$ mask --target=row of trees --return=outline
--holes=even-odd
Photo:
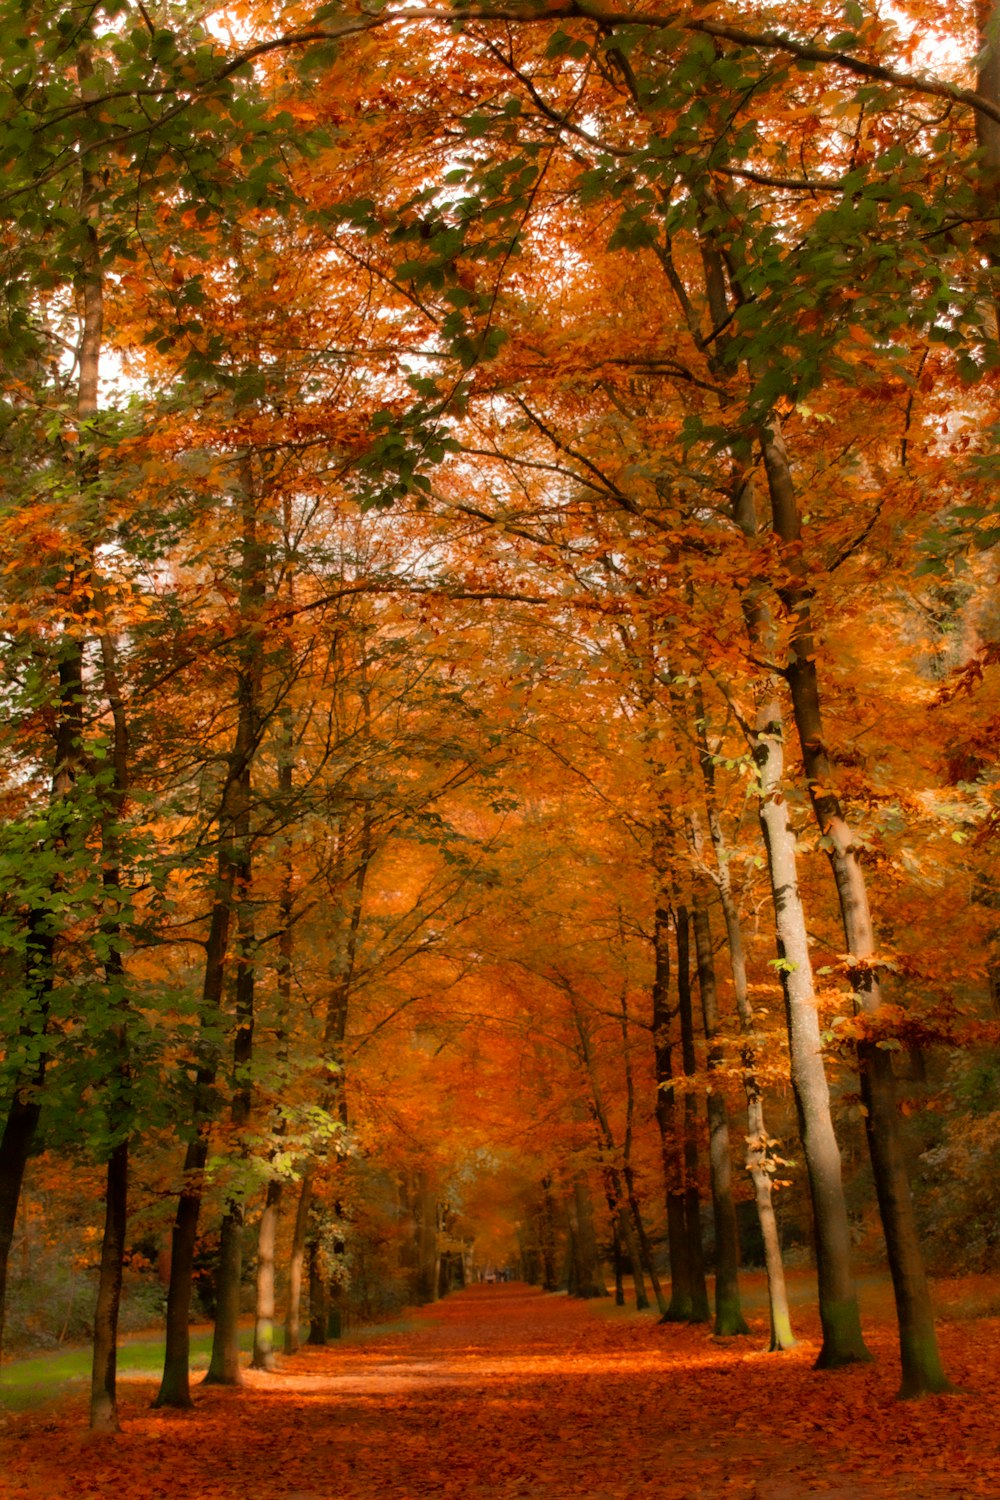
[[[992,1039],[997,987],[993,427],[997,103],[992,16],[912,4],[889,21],[865,4],[661,14],[559,7],[225,12],[210,26],[174,6],[8,7],[2,20],[11,91],[3,116],[5,325],[3,514],[5,1123],[0,1144],[0,1300],[25,1169],[40,1144],[107,1164],[91,1420],[115,1427],[115,1340],[128,1228],[129,1163],[180,1135],[161,1404],[188,1404],[191,1284],[206,1193],[221,1219],[213,1380],[235,1382],[247,1210],[257,1206],[257,1363],[271,1361],[275,1238],[296,1186],[287,1323],[294,1346],[304,1267],[311,1267],[316,1327],[363,1191],[391,1193],[424,1294],[448,1177],[516,1172],[526,1243],[550,1282],[563,1258],[574,1291],[600,1290],[595,1216],[669,1319],[707,1313],[699,1202],[705,1090],[719,1332],[741,1331],[733,1173],[751,1183],[770,1283],[772,1347],[791,1342],[772,1189],[799,1150],[812,1213],[825,1367],[867,1358],[851,1271],[851,1229],[823,1046],[853,1066],[900,1323],[904,1395],[944,1389],[909,1177],[915,1148],[899,1104],[900,1059]],[[669,1297],[652,1247],[662,1207],[671,1256]],[[789,1079],[800,1146],[781,1143]]]

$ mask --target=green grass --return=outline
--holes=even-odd
[[[5,1362],[0,1370],[0,1410],[23,1411],[87,1388],[91,1377],[92,1350],[87,1345]],[[164,1355],[164,1336],[129,1336],[119,1345],[117,1366],[119,1374],[159,1381]],[[331,1343],[354,1344],[395,1334],[406,1334],[421,1326],[412,1320],[400,1319],[389,1323],[361,1326],[347,1330],[340,1340]],[[213,1334],[208,1330],[191,1333],[191,1371],[200,1373],[208,1368]],[[248,1356],[252,1348],[253,1328],[248,1326],[240,1329],[240,1347]]]
[[[0,1375],[0,1407],[12,1411],[25,1410],[86,1387],[91,1377],[92,1350],[88,1345],[4,1363]],[[159,1380],[164,1356],[164,1340],[162,1336],[129,1338],[118,1347],[118,1373]],[[207,1370],[212,1340],[211,1332],[191,1332],[191,1367],[193,1371]],[[241,1348],[249,1352],[252,1344],[252,1328],[240,1330]]]

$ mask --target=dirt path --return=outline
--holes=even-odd
[[[812,1373],[813,1343],[780,1357],[761,1354],[759,1337],[717,1342],[703,1329],[666,1328],[516,1285],[472,1289],[417,1315],[418,1329],[357,1345],[304,1351],[275,1375],[249,1374],[245,1391],[202,1390],[194,1413],[152,1413],[150,1385],[125,1385],[125,1432],[116,1439],[92,1439],[82,1430],[85,1412],[80,1401],[8,1421],[3,1434],[2,1500],[376,1500],[698,1500],[793,1500],[816,1492],[832,1500],[940,1500],[975,1495],[1000,1497],[1000,1382],[992,1379],[1000,1320],[943,1326],[950,1367],[969,1387],[965,1395],[901,1404],[892,1398],[899,1374],[888,1332],[874,1337],[879,1364],[836,1374]]]

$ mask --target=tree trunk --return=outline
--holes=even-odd
[[[666,1314],[668,1305],[662,1289],[639,1201],[632,1162],[632,1151],[635,1104],[635,1093],[631,1054],[630,1019],[628,1005],[628,974],[625,966],[625,976],[619,993],[619,1012],[626,1091],[626,1113],[624,1138],[622,1152],[622,1171],[629,1211],[637,1239],[641,1261],[649,1277],[660,1317]],[[619,908],[619,936],[624,957],[625,942],[621,910]],[[610,1140],[610,1121],[606,1129]]]
[[[558,1280],[556,1268],[556,1233],[555,1206],[550,1178],[546,1177],[542,1182],[542,1233],[541,1248],[544,1271],[544,1290],[551,1292],[558,1290]]]
[[[18,1081],[0,1142],[0,1354],[4,1334],[5,1300],[10,1250],[13,1239],[19,1201],[25,1171],[41,1112],[40,1091],[44,1080],[45,1060],[41,1054],[32,1077]]]
[[[268,1184],[265,1204],[259,1223],[256,1276],[256,1302],[253,1349],[251,1367],[260,1370],[273,1370],[275,1366],[274,1341],[275,1293],[275,1247],[283,1190],[282,1181],[273,1179]]]
[[[716,801],[714,763],[708,746],[705,710],[699,682],[695,688],[695,726],[698,739],[698,754],[704,783],[709,833],[715,857],[715,877],[725,924],[736,1008],[740,1026],[742,1083],[747,1103],[747,1142],[746,1167],[752,1183],[764,1251],[768,1286],[770,1325],[769,1353],[792,1348],[795,1342],[791,1324],[778,1229],[773,1200],[770,1139],[765,1123],[762,1094],[758,1074],[753,1015],[749,999],[745,953],[740,920],[730,878],[728,855]]]
[[[615,1215],[612,1220],[612,1255],[615,1289],[614,1296],[615,1304],[621,1307],[625,1306],[624,1277],[624,1269],[625,1261],[621,1241],[618,1219]]]
[[[626,1162],[623,1169],[628,1203],[638,1242],[642,1263],[649,1277],[660,1317],[664,1317],[669,1307],[657,1271],[652,1246],[649,1239],[635,1186],[634,1173],[630,1163]]]
[[[812,1203],[820,1311],[823,1339],[816,1367],[834,1368],[872,1359],[863,1341],[856,1290],[851,1272],[850,1233],[843,1188],[840,1151],[834,1130],[822,1054],[818,1015],[804,911],[798,887],[796,841],[783,791],[784,727],[780,701],[772,677],[762,677],[756,685],[755,723],[748,736],[757,772],[757,810],[765,847],[775,921],[778,962],[788,1032],[792,1083]],[[760,587],[744,596],[743,608],[752,647],[772,660],[775,653],[775,629]],[[733,512],[739,528],[749,537],[756,536],[757,526],[752,487],[745,483],[737,491]]]
[[[608,1295],[602,1272],[593,1218],[593,1208],[589,1188],[585,1174],[578,1170],[573,1177],[573,1201],[575,1228],[573,1243],[575,1267],[574,1274],[574,1295],[581,1298],[603,1297]]]
[[[207,1124],[187,1147],[184,1164],[184,1188],[180,1194],[171,1239],[170,1273],[165,1322],[165,1356],[160,1388],[153,1404],[157,1408],[166,1407],[189,1408],[192,1404],[189,1379],[190,1337],[189,1333],[191,1286],[194,1267],[194,1254],[203,1185],[203,1175],[208,1153]]]
[[[708,1107],[710,1170],[715,1240],[715,1334],[724,1336],[749,1333],[749,1328],[742,1314],[738,1275],[739,1254],[736,1214],[732,1191],[730,1146],[727,1110],[720,1088],[712,1083],[712,1074],[720,1075],[725,1063],[725,1053],[718,1039],[718,1011],[712,941],[707,908],[700,904],[694,908],[692,919],[695,941],[696,960],[708,1054],[707,1061],[709,1077]]]
[[[171,1238],[171,1255],[166,1316],[164,1369],[154,1407],[187,1407],[191,1406],[189,1367],[190,1342],[189,1331],[191,1291],[195,1247],[204,1183],[204,1170],[208,1157],[210,1124],[214,1108],[217,1052],[211,1043],[198,1068],[192,1105],[195,1133],[186,1150],[181,1191]],[[220,891],[213,905],[207,950],[202,1005],[203,1021],[206,1031],[220,1014],[232,897],[234,868],[220,847],[219,874]]]
[[[608,1174],[609,1179],[608,1200],[614,1234],[620,1253],[624,1247],[624,1258],[628,1263],[633,1281],[633,1296],[637,1310],[645,1310],[650,1305],[643,1276],[642,1262],[636,1232],[623,1199],[619,1174],[612,1167]],[[617,1272],[616,1268],[616,1301],[617,1297]]]
[[[253,833],[251,824],[252,768],[259,732],[263,655],[259,616],[265,596],[264,559],[258,536],[256,492],[250,457],[242,460],[240,485],[241,517],[240,602],[244,633],[237,676],[237,759],[231,797],[232,841],[230,853],[236,901],[237,933],[231,1120],[240,1159],[246,1160],[245,1132],[252,1116],[252,1065],[255,1011],[256,943],[253,898]],[[210,1362],[204,1384],[241,1385],[239,1338],[243,1236],[245,1216],[243,1199],[233,1196],[228,1200],[222,1222],[216,1288],[216,1313]]]
[[[94,1326],[90,1413],[90,1430],[101,1432],[117,1432],[119,1428],[116,1385],[118,1319],[126,1248],[129,1144],[127,1138],[114,1147],[108,1161],[106,1208]]]
[[[828,1087],[822,1059],[820,1032],[803,908],[798,891],[795,842],[781,788],[783,754],[778,705],[773,700],[760,703],[753,752],[759,775],[759,816],[764,838],[774,904],[778,958],[789,1038],[792,1081],[812,1201],[823,1342],[816,1366],[832,1368],[870,1359],[862,1336],[856,1291],[850,1269],[850,1234],[842,1183],[840,1153],[833,1126]]]
[[[309,1218],[312,1196],[312,1165],[307,1165],[301,1181],[289,1263],[288,1300],[284,1331],[284,1351],[287,1356],[299,1351],[301,1339],[301,1297]]]
[[[676,1099],[673,1086],[673,1063],[672,1012],[669,1005],[670,956],[669,939],[670,914],[666,906],[658,906],[655,914],[654,941],[655,966],[652,999],[652,1029],[657,1090],[655,1112],[660,1137],[666,1196],[667,1227],[672,1294],[662,1321],[686,1322],[692,1320],[693,1306],[690,1258],[685,1220],[683,1146],[677,1124]]]
[[[222,1221],[215,1288],[216,1296],[216,1311],[210,1364],[203,1381],[207,1385],[241,1386],[243,1382],[240,1367],[239,1331],[242,1267],[242,1248],[244,1225],[244,1212],[242,1203],[231,1201]]]
[[[254,1338],[251,1365],[254,1369],[271,1370],[275,1368],[274,1328],[275,1310],[275,1249],[283,1197],[283,1180],[272,1177],[267,1183],[266,1198],[258,1229]],[[280,1087],[284,1086],[284,1075],[288,1059],[288,1030],[290,1019],[293,966],[294,851],[291,836],[286,834],[278,917],[279,925],[277,975],[278,1009],[277,1055]],[[280,710],[281,736],[278,772],[278,797],[288,816],[293,790],[293,729],[291,708],[285,703]],[[280,1138],[286,1134],[286,1117],[279,1111],[274,1133]],[[293,597],[292,576],[289,572],[289,597]],[[285,516],[286,533],[290,526],[290,516]]]
[[[322,1250],[317,1238],[310,1238],[307,1249],[308,1262],[309,1310],[309,1330],[307,1342],[310,1346],[324,1347],[327,1341],[328,1311],[328,1297],[327,1282],[322,1260]]]
[[[691,1321],[708,1321],[710,1315],[701,1228],[700,1204],[697,1097],[689,1085],[684,1092],[684,1205],[692,1304]],[[689,1080],[697,1074],[692,997],[690,984],[689,919],[686,907],[678,905],[675,915],[678,961],[678,991],[683,1065],[685,1078]]]
[[[121,939],[121,893],[122,877],[119,821],[125,808],[129,782],[129,737],[124,702],[119,681],[116,646],[105,619],[101,642],[105,694],[113,721],[112,781],[105,794],[101,820],[102,878],[106,902],[100,925],[107,955],[103,963],[114,1021],[109,1028],[110,1050],[105,1109],[111,1146],[107,1167],[106,1208],[94,1326],[90,1422],[92,1431],[118,1431],[116,1376],[118,1330],[127,1230],[130,1133],[132,1129],[132,1075],[129,1051],[129,1005]],[[103,590],[95,591],[103,611]]]
[[[417,1187],[418,1272],[417,1294],[419,1302],[423,1304],[433,1303],[438,1298],[437,1265],[437,1201],[431,1190],[427,1170],[421,1169],[418,1174]]]
[[[857,1011],[876,1019],[882,1007],[875,937],[860,854],[836,793],[834,770],[825,745],[812,626],[812,598],[801,559],[801,529],[796,496],[784,443],[776,426],[764,433],[763,446],[774,529],[784,545],[794,548],[793,583],[781,590],[781,597],[794,622],[792,658],[786,671],[812,808],[833,872],[850,960],[850,975]],[[902,1397],[951,1390],[941,1363],[930,1297],[913,1206],[902,1139],[891,1055],[874,1036],[859,1039],[857,1049],[866,1131],[896,1302],[902,1362]]]

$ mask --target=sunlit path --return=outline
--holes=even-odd
[[[985,1341],[997,1338],[998,1320],[945,1325],[945,1344],[969,1394],[905,1404],[893,1400],[898,1373],[888,1328],[872,1331],[880,1363],[836,1375],[811,1372],[814,1342],[781,1357],[761,1354],[759,1338],[716,1342],[705,1329],[672,1328],[518,1285],[469,1289],[414,1315],[413,1329],[360,1343],[305,1350],[274,1375],[248,1373],[245,1391],[201,1390],[194,1413],[152,1413],[147,1384],[127,1385],[122,1437],[96,1440],[80,1432],[80,1401],[10,1422],[5,1433],[4,1500],[326,1500],[530,1498],[534,1500],[683,1500],[790,1500],[815,1492],[836,1500],[921,1500],[1000,1493],[1000,1465],[995,1446],[1000,1401],[975,1369]]]

